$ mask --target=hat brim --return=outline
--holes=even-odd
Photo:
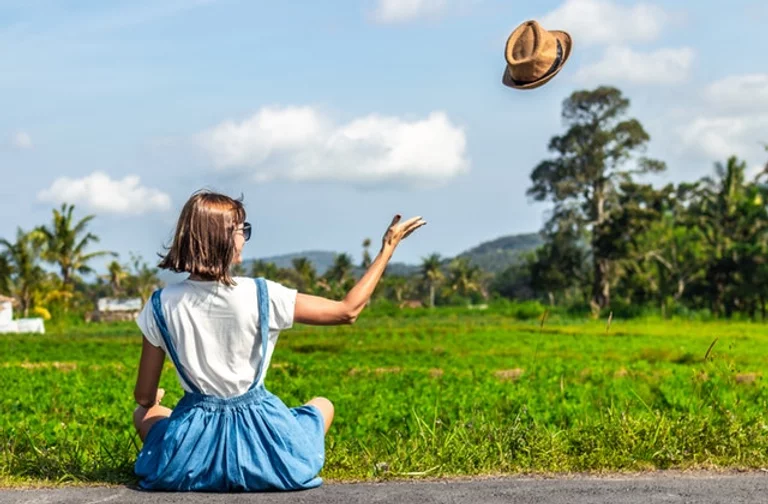
[[[564,52],[562,60],[556,69],[551,73],[545,77],[529,83],[521,84],[516,84],[513,79],[509,71],[509,66],[505,67],[502,82],[505,86],[516,89],[533,89],[541,86],[545,84],[555,77],[564,66],[570,56],[572,48],[572,38],[567,32],[555,30],[548,31],[557,38],[560,42]]]

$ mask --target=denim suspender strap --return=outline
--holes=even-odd
[[[186,384],[189,389],[195,393],[203,394],[191,381],[185,374],[178,358],[178,356],[172,343],[163,312],[160,298],[162,289],[154,291],[151,298],[154,317],[166,346],[169,355],[179,375]]]
[[[259,382],[264,372],[264,368],[267,355],[269,336],[269,302],[268,289],[264,278],[259,277],[255,279],[257,288],[258,306],[259,330],[262,343],[262,351],[261,360],[256,378],[250,387],[249,390],[255,387]]]

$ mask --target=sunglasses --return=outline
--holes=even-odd
[[[247,241],[251,238],[252,231],[252,227],[250,223],[248,222],[244,222],[243,227],[243,232],[244,240]]]

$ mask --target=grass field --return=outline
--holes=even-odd
[[[328,480],[537,472],[633,470],[660,468],[752,468],[768,466],[768,423],[765,416],[768,394],[762,375],[768,363],[768,325],[747,323],[615,320],[607,331],[605,321],[550,321],[542,328],[537,321],[519,321],[497,313],[436,310],[432,315],[403,317],[363,316],[355,326],[332,328],[297,327],[283,333],[266,379],[267,387],[292,407],[316,395],[326,396],[336,404],[337,416],[327,440],[327,463],[321,475]],[[0,482],[4,486],[42,481],[134,483],[132,468],[140,443],[132,428],[133,391],[141,343],[137,327],[128,324],[84,326],[58,335],[0,335]],[[168,391],[163,403],[172,408],[182,393],[169,360],[160,383]]]

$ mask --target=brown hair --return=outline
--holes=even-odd
[[[166,254],[157,267],[179,273],[186,272],[199,276],[205,280],[219,281],[230,286],[235,283],[228,272],[234,255],[234,236],[239,225],[244,223],[246,214],[241,199],[236,200],[225,195],[202,190],[193,194],[184,206],[179,217],[173,241]]]

